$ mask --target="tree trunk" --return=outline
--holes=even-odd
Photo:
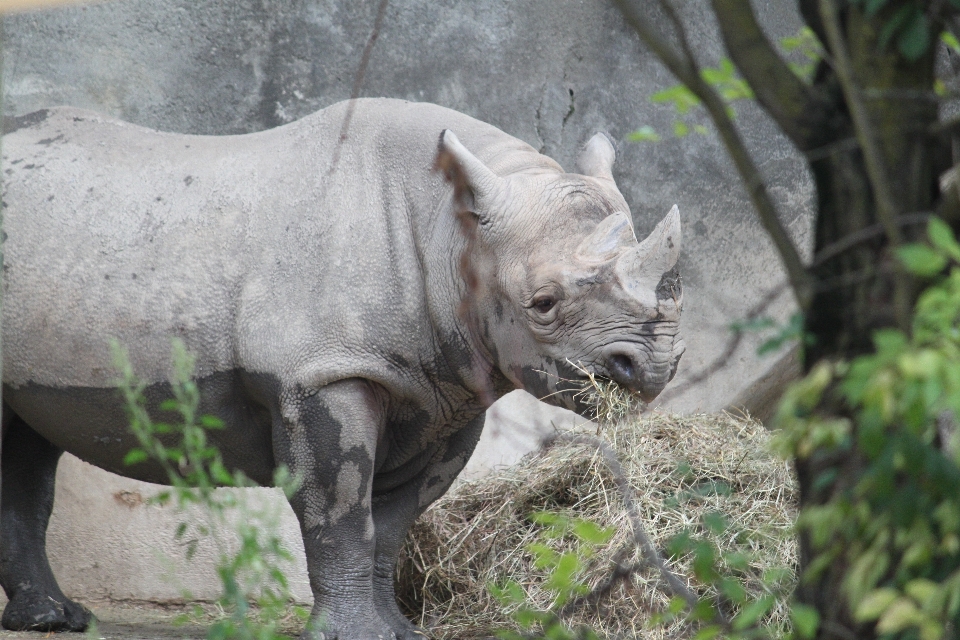
[[[877,214],[876,185],[871,182],[865,161],[863,145],[858,143],[834,65],[823,63],[816,81],[836,102],[836,113],[846,121],[823,124],[837,131],[837,137],[828,146],[807,152],[818,196],[815,236],[815,256],[828,256],[849,243],[850,248],[813,263],[816,291],[806,317],[806,329],[815,341],[804,353],[807,371],[821,359],[848,359],[873,351],[871,336],[876,329],[904,324],[894,292],[898,276],[905,290],[903,299],[912,306],[918,285],[898,268],[889,238],[883,233]],[[903,242],[924,236],[926,227],[920,214],[932,212],[938,198],[938,175],[950,166],[944,145],[930,135],[939,115],[934,91],[934,47],[915,62],[906,61],[893,42],[881,49],[878,34],[896,6],[869,18],[856,6],[844,5],[840,12],[841,25],[855,79],[865,105],[893,198]],[[872,625],[855,624],[841,585],[849,567],[834,562],[813,580],[800,583],[797,599],[818,609],[821,616],[819,639],[876,638]],[[854,486],[865,464],[860,455],[845,453],[796,459],[802,509],[823,504]],[[828,43],[816,0],[800,0],[802,13],[823,43]],[[808,567],[816,554],[807,531],[800,534],[800,570]],[[825,406],[820,409],[833,415],[843,415],[848,409],[842,406]],[[817,481],[825,471],[836,472],[836,479],[824,486]]]

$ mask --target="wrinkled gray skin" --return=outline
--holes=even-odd
[[[681,290],[673,268],[681,245],[676,208],[643,243],[637,243],[626,203],[611,178],[614,147],[599,133],[585,146],[578,164],[581,175],[569,174],[527,145],[482,122],[434,105],[371,98],[359,101],[333,178],[327,176],[346,110],[345,102],[278,129],[243,136],[205,137],[161,133],[67,107],[16,118],[4,141],[6,261],[3,319],[4,385],[0,581],[10,600],[1,621],[6,628],[81,629],[90,615],[60,592],[47,564],[44,541],[58,456],[65,450],[108,470],[155,483],[166,480],[155,465],[123,466],[122,456],[135,446],[115,391],[109,339],[125,344],[154,404],[169,394],[170,339],[179,336],[196,356],[203,412],[221,416],[228,428],[211,435],[228,465],[265,484],[281,462],[303,478],[291,504],[300,520],[320,634],[340,640],[419,637],[395,604],[393,578],[398,551],[413,520],[449,487],[475,447],[483,422],[485,388],[497,397],[518,386],[553,403],[586,412],[560,380],[583,377],[568,361],[614,379],[652,400],[672,377],[684,346],[678,335]],[[467,257],[481,282],[458,315],[467,290],[459,265],[465,246],[450,185],[432,169],[439,142],[465,171],[478,228]]]

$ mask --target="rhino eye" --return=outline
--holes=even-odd
[[[556,299],[550,296],[542,296],[534,300],[532,306],[538,312],[542,314],[548,313],[556,304]]]

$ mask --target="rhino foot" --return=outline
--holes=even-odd
[[[361,625],[351,624],[340,627],[325,625],[321,628],[308,626],[300,636],[300,640],[394,640],[412,638],[419,640],[424,640],[424,636],[413,636],[399,635],[389,628],[378,624],[369,623]]]
[[[330,629],[326,629],[322,631],[313,630],[305,631],[300,635],[299,640],[397,640],[397,636],[393,632],[389,631],[379,633],[375,632],[360,633],[359,636],[356,631],[342,632]]]
[[[383,619],[389,624],[398,640],[425,640],[429,637],[423,630],[415,625],[406,618],[395,604],[391,607],[382,607],[377,611]]]
[[[39,631],[43,632],[86,631],[93,617],[92,613],[85,607],[64,597],[59,599],[30,590],[23,590],[17,592],[5,607],[0,623],[4,629],[14,631]]]

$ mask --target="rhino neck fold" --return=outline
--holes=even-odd
[[[428,313],[447,372],[458,384],[473,393],[481,409],[514,388],[496,365],[495,351],[483,338],[483,317],[478,313],[477,292],[471,292],[465,280],[461,261],[468,244],[452,207],[452,190],[449,197],[442,199],[442,204],[425,217],[431,222],[416,227],[422,234],[417,243],[422,249],[424,274],[426,284]]]

